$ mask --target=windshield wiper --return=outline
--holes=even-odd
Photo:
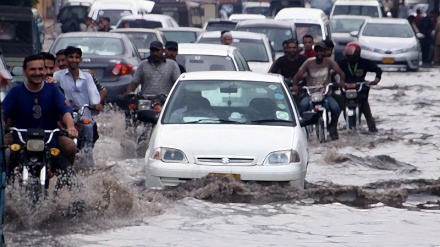
[[[251,123],[260,123],[269,122],[267,123],[274,122],[290,123],[292,123],[292,121],[279,119],[261,119],[257,120],[248,121]]]
[[[208,118],[204,118],[202,119],[198,119],[193,121],[183,122],[183,124],[196,123],[205,123],[203,122],[210,123],[228,123],[239,124],[243,124],[244,122],[228,120],[226,119]]]

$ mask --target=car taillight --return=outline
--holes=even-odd
[[[132,73],[133,71],[133,65],[129,64],[116,64],[115,66],[110,73],[111,76],[120,76]]]
[[[4,75],[0,74],[0,86],[3,87],[7,87],[8,85],[8,81],[6,77]]]

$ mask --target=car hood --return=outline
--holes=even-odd
[[[266,62],[248,62],[248,64],[250,68],[253,72],[266,73],[269,71],[271,64],[272,63]]]
[[[186,154],[188,158],[203,155],[229,155],[258,157],[260,163],[271,152],[276,151],[293,149],[292,144],[295,143],[296,133],[299,128],[288,126],[240,125],[197,124],[173,125],[162,125],[155,140],[154,147],[166,147],[180,149]]]
[[[368,47],[375,48],[379,48],[382,50],[393,50],[400,49],[409,48],[416,45],[417,43],[416,39],[414,37],[412,38],[403,38],[381,37],[367,37],[363,36],[359,41],[360,44]],[[397,47],[396,44],[400,44]]]

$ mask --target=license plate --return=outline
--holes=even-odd
[[[241,178],[241,175],[240,174],[224,173],[209,173],[208,176],[228,176],[228,175],[233,177],[238,180],[242,179]]]
[[[386,57],[382,59],[382,63],[387,64],[392,64],[396,61],[393,60],[395,59],[391,57],[391,58]]]

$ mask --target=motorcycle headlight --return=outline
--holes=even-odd
[[[300,158],[298,152],[294,150],[287,150],[283,151],[278,151],[270,153],[266,158],[263,164],[264,165],[274,165],[272,166],[281,165],[287,165],[291,163],[296,163],[300,162]]]
[[[162,160],[163,162],[176,163],[188,163],[188,161],[185,154],[180,150],[171,148],[165,148],[161,147],[163,148],[156,148],[153,153],[151,158],[153,159]]]
[[[357,98],[357,91],[354,89],[349,89],[351,90],[346,90],[346,93],[345,94],[347,99],[353,99]]]
[[[31,139],[27,141],[26,146],[27,150],[33,152],[40,152],[44,150],[45,146],[44,140],[32,139]]]
[[[312,102],[322,102],[324,98],[324,95],[321,93],[313,93],[312,92],[311,97]]]
[[[149,100],[139,100],[138,105],[138,110],[146,110],[151,108],[151,101]]]

